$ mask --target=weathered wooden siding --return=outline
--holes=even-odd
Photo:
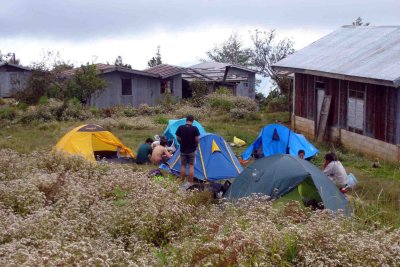
[[[98,95],[91,98],[91,105],[101,108],[106,108],[118,105],[127,105],[138,106],[141,104],[155,105],[160,98],[160,89],[161,83],[160,79],[140,75],[117,72],[112,72],[101,76],[108,84],[107,88]],[[131,79],[132,85],[132,95],[122,95],[121,79]]]
[[[316,99],[315,93],[315,89],[314,85],[315,81],[314,76],[301,74],[296,74],[295,79],[295,90],[296,94],[295,101],[295,115],[310,119],[315,120],[315,97]]]
[[[10,69],[10,68],[6,70],[4,66],[0,72],[0,97],[12,97],[17,91],[25,89],[30,76],[31,76],[31,72],[27,71],[21,71],[17,68]]]
[[[310,75],[295,73],[295,115],[315,121],[317,120],[316,103],[316,82],[324,82],[325,94],[333,96],[328,121],[328,127],[337,127],[348,130],[347,122],[349,89],[364,92],[364,124],[363,135],[371,137],[389,143],[396,144],[400,142],[400,112],[399,103],[400,103],[399,94],[400,88],[393,88],[384,86],[348,81]]]
[[[339,83],[339,105],[340,103],[339,110],[339,127],[342,129],[347,129],[347,108],[348,88],[348,81],[340,80]]]
[[[180,74],[178,75],[173,77],[173,95],[179,98],[182,98],[182,75]]]
[[[400,144],[400,87],[398,88],[397,89],[397,112],[396,116],[397,120],[396,126],[397,124],[396,132],[396,136],[397,136],[396,140],[396,144]]]

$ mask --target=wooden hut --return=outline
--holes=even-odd
[[[346,146],[368,154],[377,156],[386,160],[395,161],[400,161],[400,26],[344,26],[273,65],[276,70],[293,73],[293,104],[292,125],[295,130],[300,131],[311,137],[319,137],[332,140],[339,140]]]

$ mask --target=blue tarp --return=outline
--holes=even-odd
[[[305,151],[305,158],[309,158],[313,156],[318,153],[318,149],[313,146],[303,135],[294,133],[293,131],[286,127],[282,125],[278,124],[271,124],[264,127],[255,141],[242,153],[242,158],[247,161],[251,156],[254,151],[261,148],[264,157],[270,156],[276,154],[290,154],[294,156],[298,156],[298,151],[301,149]]]
[[[243,168],[241,166],[232,150],[223,138],[217,135],[209,133],[207,133],[200,136],[199,144],[196,152],[195,173],[195,178],[205,181],[205,180],[212,181],[234,178],[238,176],[242,172]],[[181,166],[180,161],[180,151],[178,150],[167,163],[170,172],[179,176]],[[187,168],[187,174],[188,172],[188,166]]]
[[[179,146],[180,146],[177,140],[176,133],[177,130],[179,126],[187,124],[186,123],[186,118],[182,118],[182,119],[173,120],[169,120],[168,125],[163,134],[168,140],[173,139],[175,148],[178,150],[179,150]],[[206,132],[200,123],[195,120],[193,123],[193,126],[196,126],[198,129],[200,133],[200,135],[206,133]]]

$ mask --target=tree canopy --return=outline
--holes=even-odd
[[[79,99],[83,103],[88,103],[92,95],[101,92],[107,85],[106,81],[98,76],[97,73],[96,65],[88,63],[85,65],[81,65],[81,67],[76,70],[74,75],[68,82],[65,88],[66,91],[65,94],[68,98],[75,98]]]
[[[131,65],[129,64],[124,63],[122,58],[121,56],[117,56],[117,58],[115,60],[114,65],[117,66],[123,67],[125,68],[132,69]]]
[[[206,52],[208,58],[214,61],[218,62],[234,64],[245,66],[251,65],[252,49],[244,47],[241,39],[239,35],[235,32],[226,40],[221,44],[216,46],[212,49]]]
[[[160,50],[160,46],[157,46],[157,50],[156,55],[149,60],[147,64],[148,64],[149,67],[153,67],[159,65],[163,64],[162,63],[161,55]]]
[[[19,65],[18,64],[20,63],[20,59],[19,59],[15,57],[15,53],[9,53],[3,54],[0,50],[0,62],[5,62],[15,64]]]
[[[263,31],[257,29],[249,33],[252,44],[251,46],[245,47],[242,42],[240,37],[237,33],[233,33],[228,39],[219,45],[217,45],[212,49],[206,52],[208,58],[214,61],[241,65],[256,69],[261,76],[272,79],[274,84],[279,87],[281,93],[288,94],[289,84],[286,78],[278,75],[275,70],[272,69],[272,65],[295,51],[294,48],[294,43],[290,38],[277,39],[277,34],[275,30]]]
[[[371,24],[368,22],[363,22],[362,18],[360,17],[358,17],[354,22],[353,20],[352,25],[355,26],[368,26]]]

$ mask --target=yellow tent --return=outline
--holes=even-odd
[[[116,157],[117,153],[122,156],[134,158],[134,155],[131,150],[127,147],[115,136],[112,133],[97,125],[88,124],[86,125],[82,125],[75,128],[63,136],[55,146],[56,150],[66,152],[73,155],[80,155],[90,161],[95,161],[95,156],[105,157],[109,156]]]

